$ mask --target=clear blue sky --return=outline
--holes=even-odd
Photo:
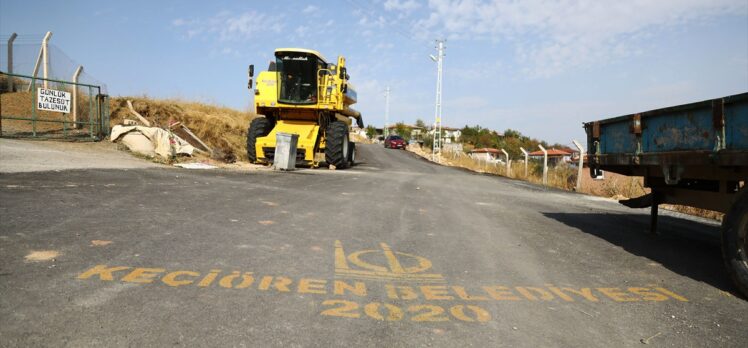
[[[264,70],[276,47],[301,47],[317,49],[331,60],[338,55],[347,56],[350,75],[359,92],[359,105],[366,122],[381,126],[384,120],[384,88],[389,85],[392,89],[390,120],[412,123],[418,118],[433,123],[436,65],[427,57],[434,52],[434,38],[447,38],[444,85],[444,124],[457,127],[476,124],[501,131],[508,127],[551,142],[570,143],[570,138],[584,138],[581,122],[748,91],[748,0],[513,1],[375,0],[315,1],[26,1],[0,0],[0,36],[4,41],[13,32],[40,39],[46,30],[54,32],[52,42],[99,80],[107,83],[111,95],[143,95],[194,99],[245,109],[252,103],[246,87],[246,68],[251,62]]]

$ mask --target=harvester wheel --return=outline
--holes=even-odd
[[[252,120],[248,129],[247,134],[247,153],[248,159],[250,163],[255,163],[257,160],[256,147],[255,149],[256,138],[265,136],[271,132],[272,128],[272,124],[269,119],[263,117],[259,117]]]
[[[738,288],[743,295],[748,299],[748,191],[744,188],[735,202],[725,217],[722,224],[722,248],[723,256],[728,272]]]
[[[343,169],[348,166],[348,155],[350,144],[348,137],[348,127],[344,122],[336,121],[329,124],[326,129],[326,138],[325,159],[328,164],[331,164],[338,168]]]
[[[356,150],[356,143],[352,142],[350,142],[350,149],[348,155],[348,162],[350,167],[354,166],[355,162]]]

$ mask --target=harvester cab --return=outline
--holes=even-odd
[[[356,120],[358,127],[363,128],[363,121],[360,113],[350,107],[357,99],[355,89],[349,82],[345,58],[340,56],[335,64],[330,63],[317,51],[294,48],[275,49],[275,60],[271,62],[267,71],[262,71],[257,76],[254,91],[255,106],[259,117],[252,120],[249,127],[247,137],[247,153],[250,163],[272,163],[276,145],[276,134],[280,132],[298,134],[296,161],[297,165],[316,167],[322,162],[340,168],[347,168],[355,162],[355,143],[350,141],[349,135],[352,125],[352,120]],[[254,67],[250,66],[248,87],[252,90],[254,74]]]

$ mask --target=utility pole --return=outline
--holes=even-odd
[[[388,85],[385,90],[385,118],[384,131],[383,131],[385,139],[386,139],[389,134],[388,126],[389,114],[389,106],[390,88]]]
[[[436,40],[437,57],[430,55],[430,58],[437,63],[437,80],[436,91],[435,112],[434,135],[432,151],[432,160],[436,160],[437,152],[440,156],[442,145],[442,88],[443,61],[445,46],[444,44],[446,40]]]

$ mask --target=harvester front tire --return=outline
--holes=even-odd
[[[725,265],[729,274],[739,290],[748,299],[748,192],[745,188],[738,194],[740,195],[724,218],[722,225],[722,249]]]
[[[248,129],[247,134],[247,154],[249,162],[253,163],[257,162],[257,157],[255,143],[256,145],[256,138],[265,136],[271,132],[272,128],[272,123],[266,118],[260,117],[252,120]]]
[[[356,143],[352,142],[351,141],[349,145],[348,162],[350,167],[352,167],[355,165],[356,151]]]
[[[348,137],[348,127],[344,122],[337,121],[330,123],[326,129],[326,136],[325,159],[328,165],[333,165],[337,168],[342,169],[347,168],[348,164],[348,155],[350,144]]]

